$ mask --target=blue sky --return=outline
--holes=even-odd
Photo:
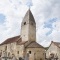
[[[37,40],[37,42],[42,45],[44,46],[48,46],[52,40],[58,42],[60,42],[60,0],[0,0],[0,35],[1,39],[0,37],[0,43],[7,39],[8,38],[15,36],[20,35],[21,27],[21,23],[23,19],[23,18],[28,10],[30,6],[30,9],[35,19],[37,27],[36,25],[36,29],[37,28],[36,34],[37,38],[36,36]]]
[[[4,14],[0,14],[0,22],[1,24],[5,22],[5,15]]]
[[[52,24],[57,21],[57,18],[52,18],[51,20],[51,18],[47,21],[45,21],[44,25],[45,23],[44,27],[47,28],[51,28],[52,30],[52,27],[53,29]]]
[[[44,22],[44,28],[50,28],[50,32],[49,30],[46,34],[47,36],[51,34],[53,30],[54,29],[52,25],[54,25],[52,24],[58,20],[57,18],[51,18],[53,19],[50,18],[49,20]],[[55,26],[56,28],[56,25]]]

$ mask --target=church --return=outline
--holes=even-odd
[[[5,41],[0,44],[0,56],[5,57],[12,57],[12,54],[14,54],[18,60],[19,60],[19,56],[20,57],[22,58],[29,57],[29,60],[45,60],[45,51],[44,47],[37,43],[36,40],[36,23],[32,13],[30,10],[31,9],[29,9],[24,17],[22,22],[21,25],[21,32],[19,36],[12,37],[5,40]],[[27,57],[27,55],[28,55],[28,56]]]

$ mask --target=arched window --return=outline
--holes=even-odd
[[[33,25],[33,23],[30,24]]]
[[[29,54],[31,54],[31,51],[29,51]]]
[[[24,22],[24,25],[26,25],[26,22]]]
[[[7,46],[5,46],[5,50],[7,50]]]
[[[42,58],[39,59],[42,60]]]
[[[10,52],[8,52],[8,58],[10,56]]]
[[[17,54],[19,54],[19,51],[17,51]]]

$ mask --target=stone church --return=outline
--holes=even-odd
[[[13,37],[9,38],[0,44],[0,56],[5,57],[12,57],[12,54],[14,54],[18,60],[19,57],[25,58],[26,56],[30,58],[28,59],[31,60],[45,60],[45,51],[44,47],[37,43],[36,40],[36,23],[32,13],[31,13],[30,9],[29,9],[24,17],[22,22],[21,25],[21,34],[18,36]],[[27,56],[27,55],[28,55],[29,56]]]

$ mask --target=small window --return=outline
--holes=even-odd
[[[42,60],[42,58],[39,59]]]
[[[33,25],[33,23],[30,24]]]
[[[29,51],[29,54],[31,54],[31,51]]]
[[[17,54],[19,54],[19,51],[17,51]]]
[[[5,50],[7,50],[7,46],[5,46]]]
[[[10,52],[8,52],[8,56],[10,56]]]
[[[43,55],[45,54],[44,52]]]
[[[24,25],[26,25],[26,22],[24,22]]]

